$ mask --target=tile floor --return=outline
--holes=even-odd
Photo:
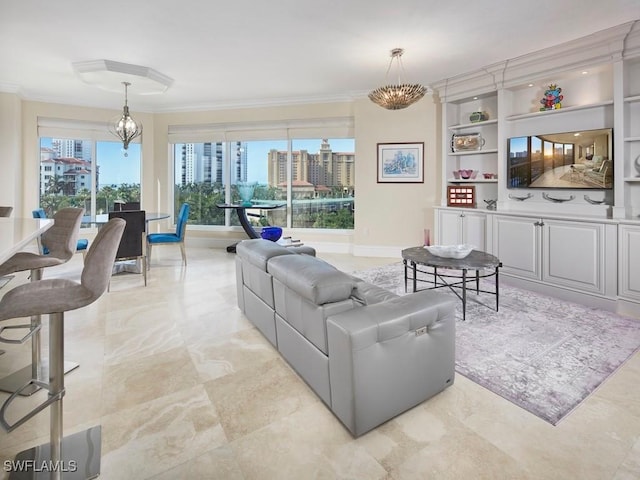
[[[218,249],[188,248],[189,266],[181,268],[178,248],[156,248],[147,288],[139,275],[123,274],[112,279],[111,290],[93,305],[66,315],[66,358],[80,362],[80,368],[67,375],[64,405],[66,434],[101,423],[103,432],[101,479],[117,480],[232,479],[534,479],[627,480],[640,478],[640,353],[636,355],[556,428],[457,374],[453,387],[355,440],[236,308],[234,255]],[[11,459],[18,451],[47,441],[49,416],[45,411],[10,434],[0,431],[0,461]],[[1,377],[29,363],[29,347],[8,345],[0,359]],[[319,255],[347,272],[395,261],[333,254]],[[82,266],[79,254],[69,263],[45,274],[77,278]],[[15,417],[45,397],[43,391],[16,402]],[[19,276],[11,284],[26,281],[26,276]],[[0,479],[9,475],[0,468]]]

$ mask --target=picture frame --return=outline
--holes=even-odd
[[[424,183],[424,142],[416,142],[412,143],[377,143],[377,183]]]

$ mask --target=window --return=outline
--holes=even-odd
[[[190,223],[202,225],[225,225],[225,211],[216,207],[217,203],[226,203],[226,197],[233,203],[240,201],[235,186],[239,181],[256,183],[254,203],[277,203],[291,205],[291,228],[353,229],[355,190],[355,150],[354,139],[297,139],[291,141],[291,152],[288,140],[270,140],[192,143],[177,143],[173,145],[175,189],[175,206],[187,202],[191,205]],[[271,225],[287,226],[287,207],[270,210],[249,209],[249,216],[257,226]],[[240,225],[236,215],[230,215],[229,225]],[[291,158],[291,181],[289,181],[289,158]]]
[[[292,140],[292,166],[293,176],[291,184],[292,210],[292,226],[301,228],[354,229],[354,211],[355,189],[354,181],[355,151],[353,139],[313,139],[309,140]]]
[[[121,143],[117,142],[67,138],[40,137],[40,207],[45,209],[48,217],[52,217],[59,209],[67,207],[84,207],[87,218],[95,219],[95,214],[106,213],[114,209],[114,203],[121,202],[140,201],[140,144],[130,144],[127,157],[123,156]]]
[[[175,144],[173,148],[174,160],[174,203],[177,210],[184,202],[189,203],[190,209],[189,221],[193,224],[204,225],[225,225],[225,210],[217,209],[216,204],[225,202],[224,178],[226,173],[225,146],[222,142],[208,142],[206,143],[187,143]]]
[[[184,202],[191,204],[190,224],[229,226],[239,225],[239,221],[232,210],[217,209],[216,205],[222,203],[237,203],[239,199],[236,186],[238,182],[256,182],[253,202],[282,204],[282,208],[265,210],[248,209],[249,217],[256,226],[271,225],[294,228],[353,229],[355,193],[355,143],[353,139],[353,117],[332,117],[328,118],[187,125],[170,125],[168,131],[174,165],[174,202],[176,210]]]

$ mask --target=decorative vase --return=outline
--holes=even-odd
[[[239,181],[236,185],[241,202],[240,202],[242,206],[252,206],[252,200],[257,182],[243,182]]]
[[[282,228],[275,226],[268,226],[262,228],[261,234],[261,238],[267,240],[274,242],[278,241],[282,235]]]
[[[476,111],[478,112],[474,112],[471,114],[469,119],[471,123],[475,123],[488,120],[489,118],[488,114],[486,112],[480,111]]]

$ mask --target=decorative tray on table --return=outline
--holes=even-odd
[[[426,249],[433,255],[446,258],[463,259],[476,247],[472,245],[462,244],[460,245],[439,245],[425,246],[424,248]]]

